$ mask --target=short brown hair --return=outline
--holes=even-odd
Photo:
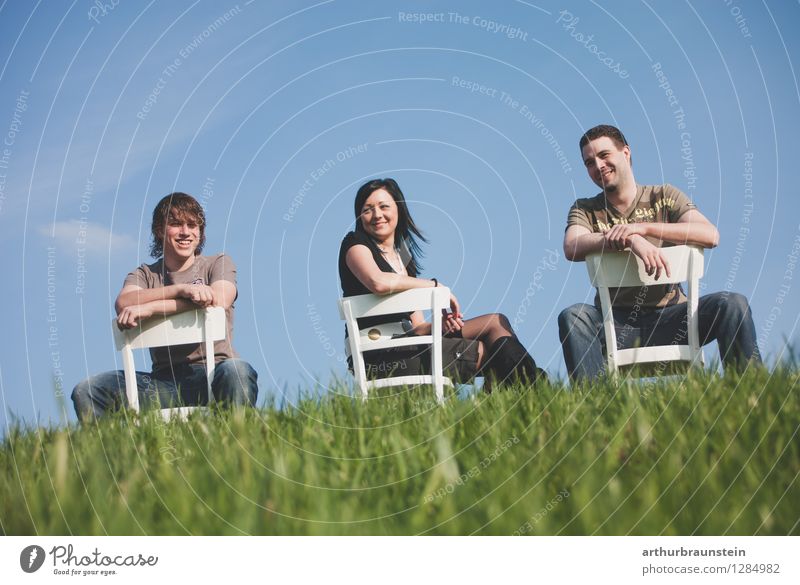
[[[205,243],[205,226],[206,222],[204,210],[197,200],[190,195],[180,192],[176,192],[163,197],[159,202],[153,212],[151,231],[152,240],[150,248],[151,257],[157,258],[163,256],[163,242],[168,223],[172,220],[182,220],[190,218],[197,222],[200,232],[200,240],[194,255],[199,255]]]
[[[629,144],[621,131],[616,127],[609,125],[598,125],[586,131],[582,136],[579,143],[579,149],[581,150],[591,141],[601,137],[609,137],[614,142],[618,149],[620,149]]]

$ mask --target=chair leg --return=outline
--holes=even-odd
[[[122,351],[122,355],[127,398],[129,408],[134,412],[138,413],[140,409],[139,403],[137,379],[133,359],[133,353],[130,345],[126,345]]]
[[[441,404],[444,402],[444,388],[443,377],[439,372],[435,376],[435,384],[434,382],[436,398],[438,403]]]

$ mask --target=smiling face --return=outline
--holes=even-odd
[[[392,195],[383,189],[377,189],[368,196],[361,210],[360,219],[365,232],[376,241],[383,242],[389,240],[393,244],[394,236],[398,222],[398,207]]]
[[[191,196],[184,193],[177,192],[163,197],[154,210],[151,228],[152,242],[150,248],[151,255],[155,258],[163,256],[171,271],[180,270],[191,265],[194,256],[200,254],[205,242],[205,214],[201,205]]]
[[[607,193],[615,193],[630,181],[632,174],[630,158],[630,149],[626,144],[620,148],[609,136],[602,136],[591,141],[582,148],[582,156],[589,175],[593,182],[600,187]]]
[[[170,263],[184,264],[188,260],[193,258],[200,243],[201,233],[200,224],[196,218],[189,214],[171,214],[165,229],[163,245],[165,259]]]

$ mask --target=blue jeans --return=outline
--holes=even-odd
[[[704,345],[714,340],[718,342],[720,357],[726,368],[730,367],[741,371],[750,362],[761,364],[761,357],[757,345],[755,328],[747,298],[738,293],[714,293],[700,298],[698,314],[700,343]],[[558,320],[560,338],[566,366],[571,379],[591,379],[605,373],[603,320],[601,310],[592,305],[581,303],[569,307],[560,313]],[[618,349],[625,349],[640,346],[686,344],[687,318],[686,303],[656,309],[613,308]]]
[[[153,408],[168,408],[182,406],[204,405],[208,402],[205,364],[184,364],[173,369],[155,373],[136,372],[140,406],[142,410]],[[93,376],[76,385],[72,393],[72,398],[78,418],[83,421],[102,416],[106,412],[118,410],[127,405],[124,372],[118,369]],[[254,406],[258,395],[257,374],[247,361],[232,357],[216,365],[211,389],[216,400],[223,404],[236,407],[249,405]]]

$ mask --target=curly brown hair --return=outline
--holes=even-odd
[[[200,240],[194,255],[199,255],[205,243],[205,230],[206,220],[203,208],[195,198],[185,193],[177,192],[165,196],[159,202],[153,212],[151,228],[152,241],[150,247],[150,253],[152,257],[157,258],[163,256],[163,242],[167,226],[170,221],[179,221],[190,219],[198,224],[200,232]]]

